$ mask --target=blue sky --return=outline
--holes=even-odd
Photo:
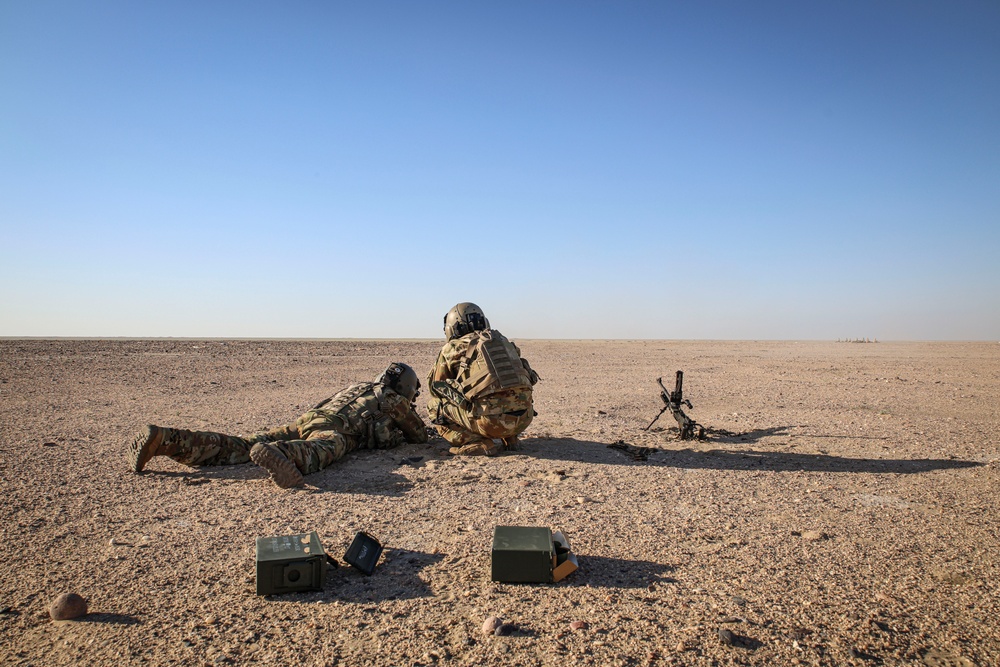
[[[993,2],[239,2],[0,2],[0,336],[440,337],[442,315],[459,300],[479,303],[496,327],[514,338],[551,338],[1000,340],[1000,4]]]

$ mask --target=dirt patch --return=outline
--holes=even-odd
[[[440,345],[436,341],[0,340],[0,460],[3,584],[0,594],[0,664],[563,665],[1000,664],[998,499],[1000,344],[605,341],[516,341],[544,380],[535,389],[537,416],[516,452],[490,459],[450,457],[443,441],[354,455],[307,479],[306,489],[281,491],[253,464],[193,470],[159,456],[142,476],[128,472],[123,449],[137,427],[146,423],[243,434],[281,425],[350,382],[374,378],[392,359],[408,362],[425,378]],[[330,574],[322,592],[262,598],[254,593],[254,537],[313,531],[340,558],[357,529],[375,535],[387,548],[373,577],[342,566]],[[491,529],[497,524],[550,526],[568,533],[581,568],[558,585],[509,585],[489,581]],[[669,413],[643,431],[660,407],[656,377],[670,378],[682,368],[693,419],[713,430],[706,441],[678,441]],[[63,592],[87,598],[89,614],[76,621],[52,622],[48,605]],[[502,636],[483,634],[483,622],[493,616],[514,629]]]

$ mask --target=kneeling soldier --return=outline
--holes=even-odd
[[[239,464],[251,461],[265,468],[279,487],[285,488],[302,485],[304,475],[322,470],[355,449],[380,449],[396,447],[404,442],[421,443],[428,440],[426,428],[413,403],[419,393],[420,383],[415,371],[405,363],[394,362],[372,383],[354,384],[320,403],[287,426],[245,438],[210,432],[196,432],[150,425],[141,431],[130,444],[127,455],[133,471],[141,472],[151,457],[164,455],[191,467]]]
[[[459,303],[447,313],[444,319],[444,330],[447,340],[441,351],[429,378],[429,414],[439,433],[452,444],[450,453],[464,455],[476,454],[492,456],[504,449],[516,449],[517,437],[533,420],[532,386],[538,381],[538,375],[520,355],[520,350],[498,331],[492,329],[482,310],[476,304]]]

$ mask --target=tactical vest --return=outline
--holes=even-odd
[[[383,396],[383,388],[381,384],[363,383],[350,386],[313,408],[338,416],[338,431],[346,435],[350,435],[372,440],[374,439],[375,425],[381,419],[392,421],[389,417],[384,415],[381,406],[381,400]]]
[[[531,387],[531,378],[513,344],[497,331],[488,329],[471,334],[470,344],[458,367],[456,380],[467,399],[474,400],[479,397],[505,390]]]

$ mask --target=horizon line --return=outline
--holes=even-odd
[[[62,341],[200,341],[213,342],[236,341],[320,342],[441,342],[444,338],[387,337],[294,337],[272,336],[121,336],[45,336],[26,335],[22,336],[0,336],[0,341],[13,340]],[[652,338],[632,337],[610,338],[550,338],[516,337],[517,340],[526,341],[570,342],[787,342],[792,343],[803,342],[855,343],[866,344],[895,343],[1000,343],[999,339],[894,339],[862,338],[709,338]]]

